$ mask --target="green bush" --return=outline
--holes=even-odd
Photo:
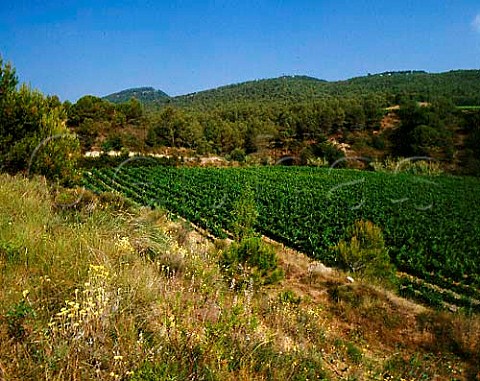
[[[246,154],[244,150],[240,148],[236,148],[230,152],[229,157],[230,160],[240,162],[245,162],[246,158]]]
[[[252,189],[247,187],[233,205],[232,216],[233,216],[230,229],[236,241],[239,241],[245,238],[255,236],[254,225],[256,224],[258,216],[258,212],[255,200],[255,195]]]
[[[390,259],[385,244],[382,233],[380,228],[371,222],[361,220],[355,222],[354,226],[348,232],[349,239],[340,241],[334,248],[339,266],[353,274],[372,279],[379,279],[392,281],[395,275],[395,271],[394,266],[390,263]]]
[[[347,355],[352,362],[356,364],[360,364],[362,362],[363,358],[363,354],[361,349],[360,349],[352,343],[347,341],[346,345],[346,349]]]
[[[122,137],[118,134],[111,134],[106,138],[101,147],[103,152],[115,151],[119,151],[123,148],[123,144]]]
[[[21,341],[28,333],[28,320],[36,315],[32,307],[24,300],[23,300],[13,306],[8,310],[6,314],[6,318],[8,333],[9,337],[17,341]]]
[[[344,166],[343,162],[336,162],[346,156],[343,151],[339,149],[339,148],[329,141],[325,141],[312,147],[312,149],[314,156],[324,158],[328,163],[330,165],[336,164],[336,167],[339,168]]]
[[[370,162],[369,166],[373,170],[377,172],[406,173],[416,175],[420,175],[437,176],[443,173],[441,162],[435,160],[431,160],[427,158],[423,159],[413,160],[406,158],[399,157],[397,158],[386,158],[383,162],[375,161]]]
[[[223,252],[220,261],[220,265],[230,280],[233,280],[237,288],[242,288],[252,281],[256,286],[275,283],[283,279],[283,270],[277,266],[277,256],[274,248],[263,241],[258,237],[251,237],[245,238],[239,242],[233,242],[229,248]]]
[[[4,241],[0,239],[0,264],[1,262],[10,263],[16,263],[20,257],[21,252],[21,248],[14,244],[13,243]]]
[[[301,303],[302,299],[301,297],[296,295],[294,291],[290,290],[287,290],[279,294],[279,299],[280,303],[285,304],[289,304],[298,305]]]

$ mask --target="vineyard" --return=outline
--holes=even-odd
[[[345,237],[346,231],[357,219],[370,220],[382,229],[391,259],[402,273],[402,293],[422,300],[432,305],[461,307],[480,312],[480,261],[478,257],[480,250],[480,179],[442,176],[436,177],[415,176],[401,173],[382,173],[298,167],[210,168],[126,167],[113,169],[95,169],[85,174],[85,186],[95,192],[118,191],[139,204],[165,208],[199,225],[220,237],[224,237],[231,226],[234,203],[248,190],[253,191],[259,215],[256,229],[264,234],[302,251],[314,258],[333,266],[337,263],[332,247]]]

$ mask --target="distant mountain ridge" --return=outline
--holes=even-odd
[[[155,89],[152,87],[140,87],[136,88],[132,88],[123,90],[119,92],[113,93],[103,97],[105,99],[113,103],[122,103],[134,98],[138,100],[143,103],[149,103],[166,100],[170,98],[170,96],[164,92],[160,90]]]
[[[146,105],[160,105],[169,104],[183,107],[208,108],[227,103],[244,102],[270,103],[275,102],[298,102],[330,97],[381,96],[390,104],[397,104],[402,97],[412,98],[421,101],[427,101],[440,96],[448,98],[457,105],[480,105],[480,70],[457,70],[441,73],[432,73],[413,71],[390,71],[362,76],[340,81],[327,81],[308,76],[301,75],[283,76],[277,78],[253,80],[174,97],[170,97],[162,91],[149,87],[130,89],[109,95],[103,98],[116,103],[122,102],[134,97]]]

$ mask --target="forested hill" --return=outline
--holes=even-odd
[[[145,104],[161,101],[162,102],[170,98],[166,93],[160,90],[157,90],[152,87],[141,87],[135,88],[128,89],[115,93],[108,95],[103,98],[113,103],[121,103],[129,101],[131,98],[135,98],[141,102]]]
[[[398,104],[401,100],[410,99],[421,101],[430,101],[438,97],[445,97],[451,100],[455,105],[480,105],[480,70],[459,70],[442,73],[429,73],[422,71],[387,72],[339,81],[326,81],[306,76],[283,76],[278,78],[257,80],[224,86],[213,89],[170,98],[163,92],[149,88],[133,89],[110,95],[105,98],[111,101],[118,102],[122,96],[124,101],[133,96],[145,104],[162,106],[167,103],[173,105],[198,109],[205,109],[226,104],[242,102],[265,103],[295,103],[331,97],[349,98],[360,96],[371,96],[375,95],[385,100],[386,105]]]
[[[429,73],[421,71],[386,72],[384,73],[355,78],[342,82],[332,82],[331,87],[333,91],[337,91],[341,94],[345,94],[349,92],[366,93],[373,92],[387,95],[387,101],[392,104],[399,103],[400,98],[404,97],[412,98],[419,101],[430,101],[434,98],[439,97],[445,97],[451,99],[453,103],[460,106],[465,105],[480,105],[480,70],[457,70],[441,73]]]
[[[347,98],[359,96],[371,96],[375,95],[384,98],[388,105],[398,104],[401,100],[407,98],[419,101],[430,101],[438,97],[445,97],[452,100],[455,105],[480,105],[480,70],[459,70],[435,74],[417,71],[388,72],[349,79],[350,80],[329,82],[306,76],[284,76],[279,78],[251,81],[172,98],[170,102],[180,106],[209,107],[225,103],[248,101],[264,103],[273,102],[300,102],[328,97],[334,97]]]
[[[209,90],[189,94],[172,98],[171,103],[181,106],[214,106],[219,104],[246,101],[265,103],[273,102],[292,102],[290,101],[300,102],[315,98],[315,99],[324,97],[328,95],[328,82],[311,77],[305,76],[283,76],[278,78],[256,80],[224,86]]]

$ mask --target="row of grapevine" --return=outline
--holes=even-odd
[[[431,178],[410,175],[295,167],[209,168],[126,167],[115,169],[94,170],[85,177],[86,183],[95,191],[115,189],[137,202],[154,207],[164,207],[221,236],[230,228],[233,204],[247,187],[254,191],[259,215],[257,229],[266,235],[281,241],[331,265],[335,265],[336,259],[331,248],[346,236],[346,231],[357,219],[369,220],[382,228],[392,259],[400,270],[465,296],[480,299],[480,203],[480,181],[474,178],[458,177],[439,177]]]

